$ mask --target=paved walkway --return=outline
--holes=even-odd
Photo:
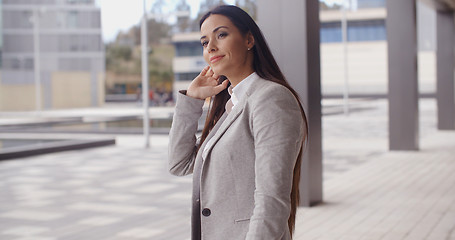
[[[420,152],[390,152],[370,160],[364,164],[324,182],[324,203],[317,207],[301,209],[298,214],[297,221],[296,240],[317,239],[407,239],[411,240],[426,239],[436,240],[455,239],[455,132],[441,132],[421,140],[422,148]]]
[[[65,152],[0,162],[0,239],[11,240],[94,239],[151,239],[182,240],[189,239],[191,177],[174,177],[167,173],[167,149],[168,137],[164,135],[151,135],[152,148],[146,150],[142,148],[143,137],[135,135],[119,135],[116,146]],[[337,113],[342,110],[337,101],[324,101],[326,115],[323,119],[324,175],[324,203],[317,207],[299,209],[295,236],[299,239],[455,239],[455,131],[437,131],[435,125],[435,102],[431,100],[421,100],[421,152],[387,152],[387,105],[384,100],[362,101],[351,101],[353,111],[349,117]]]

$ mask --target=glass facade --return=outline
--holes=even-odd
[[[195,78],[199,75],[199,72],[188,72],[184,73],[176,73],[175,76],[175,81],[190,81]]]
[[[322,43],[341,42],[342,40],[341,22],[322,22],[320,26],[320,42]]]
[[[386,34],[385,19],[382,17],[376,16],[373,17],[348,20],[347,27],[347,39],[349,42],[372,41],[386,41]],[[335,20],[329,20],[325,22],[321,22],[320,29],[320,43],[334,43],[342,41],[342,28],[340,18]],[[353,9],[358,9],[352,11],[362,11],[362,9],[373,8],[380,8],[385,9],[386,5],[385,0],[351,0],[353,4]],[[340,11],[339,9],[334,11]]]
[[[385,0],[357,0],[357,8],[384,8],[385,6]]]
[[[201,42],[176,42],[178,43],[174,43],[176,51],[176,56],[180,57],[189,56],[202,56],[203,52],[203,49],[200,43]]]
[[[348,23],[348,41],[386,41],[386,35],[385,20],[369,20],[367,21],[356,21]]]
[[[104,46],[102,39],[100,8],[96,7],[93,0],[2,0],[1,17],[2,21],[1,34],[3,38],[1,59],[2,67],[0,82],[0,87],[5,92],[12,90],[9,94],[14,95],[14,91],[27,91],[35,88],[35,81],[39,79],[43,96],[38,99],[32,98],[25,100],[23,105],[6,104],[4,101],[0,102],[0,109],[31,109],[37,106],[36,101],[40,101],[42,109],[49,109],[57,107],[90,106],[95,106],[101,103],[101,96],[104,92],[100,83],[105,70]],[[59,92],[68,91],[69,85],[64,83],[70,83],[75,85],[74,89],[75,95],[81,94],[85,97],[70,99],[58,94]],[[80,74],[79,81],[70,82],[76,74]],[[39,44],[36,49],[35,44]]]
[[[367,41],[386,41],[386,36],[385,19],[379,19],[377,20],[372,20],[352,21],[348,22],[348,41],[352,42]],[[321,23],[320,40],[322,43],[326,43],[341,42],[342,38],[341,23],[339,22],[324,22],[326,23]]]
[[[194,39],[190,39],[192,40],[175,42],[174,43],[176,58],[181,57],[185,59],[190,59],[191,64],[184,69],[186,70],[182,71],[174,72],[174,78],[176,82],[185,82],[193,80],[200,73],[200,69],[207,64],[200,58],[203,54],[203,48],[200,42]]]
[[[74,8],[73,5],[79,4],[94,5],[94,0],[35,0],[31,1],[27,0],[3,0],[2,18],[3,48],[3,62],[4,69],[19,70],[33,70],[34,37],[34,23],[29,19],[33,19],[35,15],[35,8],[30,8],[28,4],[41,5],[41,11],[38,11],[39,21],[39,25],[38,29],[39,33],[41,55],[46,57],[47,61],[55,63],[49,64],[49,68],[43,63],[43,70],[54,71],[59,70],[59,65],[64,67],[60,70],[89,71],[93,70],[89,61],[87,61],[87,57],[82,57],[83,63],[79,64],[81,57],[75,57],[72,53],[85,53],[100,55],[96,58],[101,58],[104,48],[101,33],[101,19],[100,10],[93,5],[93,8],[81,9]],[[74,61],[74,64],[63,62]],[[56,8],[56,6],[61,6],[64,8]],[[74,69],[70,68],[74,65]]]

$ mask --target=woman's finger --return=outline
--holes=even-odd
[[[210,66],[205,66],[207,67],[204,67],[199,75],[201,76],[205,76],[206,75],[208,70],[209,70]]]
[[[207,72],[206,76],[210,77],[213,76],[214,73],[212,69],[210,68]]]
[[[213,88],[215,92],[215,95],[222,91],[222,90],[226,89],[226,88],[228,85],[228,81],[227,79],[225,80],[220,84],[216,86]]]

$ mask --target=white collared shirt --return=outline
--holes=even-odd
[[[234,87],[230,86],[227,92],[231,95],[231,99],[233,106],[232,108],[234,108],[238,102],[244,98],[248,89],[250,88],[253,81],[252,80],[258,76],[255,71],[254,72],[241,81]],[[208,141],[203,150],[203,152],[202,156],[205,156],[205,152],[209,149],[211,145],[213,145],[214,138],[212,136]]]
[[[230,90],[229,88],[228,91],[231,96],[231,100],[234,106],[242,99],[245,97],[247,91],[250,87],[252,83],[252,79],[256,78],[257,76],[256,72],[251,73],[251,74],[241,81],[234,87],[230,86]]]

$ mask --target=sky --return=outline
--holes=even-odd
[[[143,0],[96,0],[97,5],[101,8],[102,33],[104,42],[109,42],[115,39],[119,31],[126,31],[132,26],[138,24],[143,12],[143,8],[144,4]],[[195,17],[198,13],[200,2],[199,0],[186,0],[190,4],[192,17]],[[167,0],[168,5],[162,10],[165,12],[169,12],[174,9],[179,0]],[[156,0],[145,0],[147,8],[149,11]],[[236,0],[225,0],[226,3],[230,4],[234,4]]]
[[[104,42],[109,42],[115,39],[119,31],[126,31],[132,26],[139,23],[139,21],[143,13],[144,0],[96,0],[97,5],[101,8],[102,32]],[[198,0],[187,0],[191,8],[191,14],[193,18],[197,15],[199,9],[200,1]],[[164,12],[171,12],[175,7],[179,0],[166,0],[167,5],[164,10]],[[146,9],[150,10],[155,1],[156,0],[145,0],[146,5]],[[347,0],[322,0],[330,5]],[[224,0],[228,4],[234,4],[236,0]]]

